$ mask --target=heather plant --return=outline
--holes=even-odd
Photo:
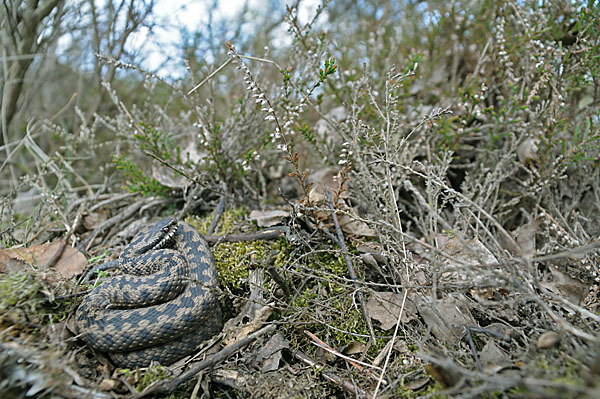
[[[595,2],[482,1],[430,2],[376,1],[357,6],[351,1],[324,2],[304,24],[295,8],[288,8],[282,25],[287,29],[286,41],[251,45],[235,36],[211,52],[212,61],[188,59],[188,76],[172,82],[138,65],[106,56],[98,57],[113,69],[134,75],[143,88],[132,101],[118,80],[104,86],[113,111],[92,116],[75,107],[80,124],[76,134],[55,120],[28,125],[26,145],[29,153],[37,157],[37,174],[23,179],[21,185],[35,188],[43,198],[25,236],[54,221],[71,227],[69,218],[87,203],[81,198],[110,195],[94,201],[93,213],[123,189],[146,197],[124,206],[129,221],[145,211],[186,214],[212,212],[219,197],[238,210],[229,231],[258,229],[244,220],[247,211],[266,208],[292,209],[283,226],[288,242],[271,246],[286,249],[279,254],[267,254],[262,245],[236,245],[235,295],[260,288],[258,304],[276,309],[270,320],[277,321],[293,349],[321,358],[303,330],[321,337],[340,351],[357,344],[373,374],[350,371],[333,362],[331,367],[359,388],[388,395],[409,395],[400,380],[410,375],[436,380],[427,389],[451,393],[504,395],[516,389],[550,395],[559,392],[590,394],[575,369],[593,368],[600,357],[594,344],[599,324],[597,299],[600,167],[599,101],[600,13]],[[394,329],[386,329],[361,301],[384,295],[400,295],[408,320],[394,314]],[[519,369],[520,379],[511,378],[492,368],[484,370],[477,356],[493,344],[502,355],[502,367]],[[458,308],[467,321],[442,319],[442,331],[461,329],[457,340],[443,340],[430,315]],[[106,243],[104,223],[82,243]],[[273,280],[249,281],[254,269],[265,266]],[[43,134],[55,138],[52,150],[37,147],[34,139]],[[557,330],[559,338],[554,347],[535,340]],[[469,384],[446,384],[454,368]],[[340,227],[341,217],[360,225],[362,229]],[[332,182],[313,177],[331,170]],[[239,299],[225,298],[234,313]],[[3,201],[3,212],[15,202]],[[227,263],[227,250],[217,253]],[[493,330],[498,324],[511,334]],[[572,353],[568,363],[561,354]]]

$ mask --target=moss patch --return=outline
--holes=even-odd
[[[224,242],[212,248],[220,282],[233,288],[240,288],[247,280],[250,268],[267,260],[273,254],[277,254],[275,265],[284,264],[288,253],[288,243],[284,240],[274,240],[270,241],[252,241],[231,243]],[[242,223],[246,214],[246,210],[242,208],[225,211],[221,217],[215,235],[224,235],[233,233],[243,225],[246,231],[255,231],[254,224],[250,230],[247,223]],[[205,234],[212,220],[212,214],[204,217],[191,217],[185,220],[198,229],[201,233]]]

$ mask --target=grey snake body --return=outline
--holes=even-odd
[[[200,343],[220,331],[222,324],[220,307],[216,293],[217,275],[214,260],[207,243],[198,230],[188,224],[170,218],[158,222],[136,236],[119,257],[118,268],[124,273],[107,279],[86,296],[75,313],[75,324],[82,339],[96,350],[108,353],[113,362],[122,367],[148,366],[153,360],[165,365],[169,364],[193,352]]]

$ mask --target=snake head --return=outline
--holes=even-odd
[[[159,249],[169,247],[173,244],[174,237],[178,229],[178,221],[174,218],[167,218],[156,223],[152,230],[156,229],[160,229],[160,233],[156,237],[161,239],[154,245],[152,249]]]
[[[169,247],[173,245],[175,235],[178,229],[178,223],[176,219],[171,217],[157,222],[147,230],[137,235],[128,247],[124,250],[122,255],[126,257],[140,255],[152,250],[156,250]]]

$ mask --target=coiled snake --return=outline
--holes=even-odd
[[[188,224],[170,218],[158,222],[151,227],[139,233],[123,251],[117,262],[117,266],[124,274],[109,278],[89,293],[84,299],[74,315],[78,332],[83,340],[98,351],[107,352],[115,364],[124,367],[148,366],[152,360],[167,365],[193,352],[200,343],[220,331],[222,323],[220,306],[215,291],[217,276],[213,257],[204,238],[195,228]]]

